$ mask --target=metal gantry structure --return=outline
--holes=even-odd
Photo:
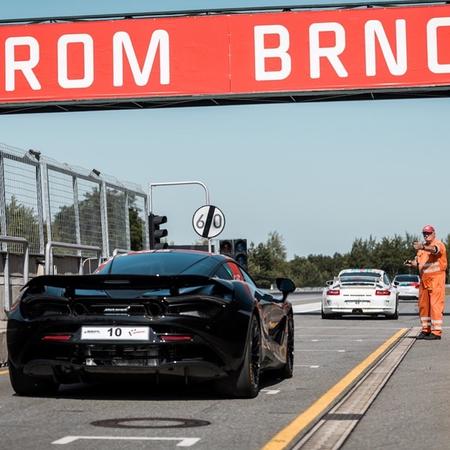
[[[115,109],[141,109],[154,108],[233,105],[271,104],[282,103],[315,102],[420,98],[440,98],[450,96],[450,86],[441,84],[411,87],[398,87],[390,86],[374,88],[318,90],[301,90],[277,92],[230,94],[181,95],[173,96],[156,96],[132,98],[95,99],[72,101],[41,101],[37,103],[25,103],[17,104],[8,102],[0,104],[0,114],[44,113],[48,112],[97,111]],[[291,12],[328,10],[394,8],[404,6],[448,5],[449,1],[421,0],[357,0],[353,1],[320,2],[299,4],[294,2],[276,5],[191,9],[181,9],[132,12],[120,12],[108,14],[69,15],[0,19],[0,26],[11,24],[29,24],[83,22],[132,19],[198,16],[230,15],[258,13]]]

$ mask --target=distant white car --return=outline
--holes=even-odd
[[[418,275],[408,274],[399,274],[394,277],[393,281],[393,285],[397,290],[399,300],[400,299],[410,299],[417,300],[419,297],[419,291],[420,279]]]
[[[341,271],[337,277],[332,281],[327,282],[327,287],[323,290],[322,305],[322,319],[336,318],[346,314],[369,315],[384,315],[389,319],[398,319],[398,300],[397,291],[391,283],[388,276],[384,271],[376,269],[346,269]]]

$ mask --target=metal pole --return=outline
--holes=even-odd
[[[44,255],[45,247],[44,218],[43,193],[42,168],[41,163],[36,166],[36,183],[37,205],[38,216],[39,230],[39,253]]]
[[[124,191],[125,199],[125,233],[126,247],[131,250],[131,234],[130,229],[129,208],[129,196],[128,191]]]
[[[43,198],[44,214],[46,225],[47,234],[46,239],[47,237],[47,242],[52,240],[52,227],[51,220],[52,222],[51,213],[50,193],[49,184],[49,175],[47,163],[43,163],[41,166],[42,172],[41,170],[41,175],[43,191]]]
[[[0,235],[7,235],[7,217],[6,213],[7,209],[6,204],[6,195],[5,182],[4,159],[3,155],[0,151]],[[2,243],[0,247],[0,251],[7,250],[7,246]]]
[[[102,239],[103,252],[102,256],[105,258],[109,258],[109,232],[108,221],[107,198],[107,189],[105,181],[102,181],[100,185],[100,201],[101,217]]]
[[[150,250],[149,233],[149,222],[148,218],[149,212],[149,199],[147,194],[144,198],[144,232],[143,230],[144,238],[144,249],[148,250],[149,248]]]
[[[77,244],[81,244],[81,237],[80,216],[79,212],[78,191],[78,180],[76,176],[72,176],[73,198],[74,208],[75,228],[76,238],[76,242]],[[81,256],[81,251],[79,251],[77,255]]]
[[[162,186],[169,186],[190,185],[199,185],[204,188],[205,194],[205,203],[206,205],[210,205],[210,197],[209,192],[207,187],[203,182],[199,181],[181,181],[177,182],[166,182],[150,183],[150,213],[153,212],[153,202],[152,191],[153,187]]]
[[[150,208],[150,213],[154,212],[153,211],[153,198],[152,191],[153,187],[164,186],[170,186],[191,185],[200,185],[204,189],[205,193],[205,205],[210,205],[210,198],[209,191],[207,187],[203,182],[199,181],[178,181],[176,182],[164,182],[150,183],[149,186]],[[208,239],[208,250],[211,254],[211,241],[212,240]]]

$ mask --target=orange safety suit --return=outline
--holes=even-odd
[[[419,288],[419,314],[423,333],[432,333],[441,337],[442,331],[444,306],[445,298],[445,286],[447,263],[446,246],[440,241],[436,239],[429,244],[438,247],[438,252],[434,254],[424,250],[418,250],[416,258],[421,280]]]

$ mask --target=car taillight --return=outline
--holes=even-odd
[[[340,295],[340,290],[338,289],[331,289],[327,290],[327,295],[331,296],[334,295]]]
[[[66,342],[70,340],[72,336],[71,334],[49,334],[51,335],[46,335],[41,338],[42,341],[49,342]]]
[[[192,335],[188,335],[168,334],[163,334],[159,336],[162,342],[190,342],[194,339]]]
[[[377,295],[390,295],[391,293],[391,291],[389,290],[376,290],[375,293]]]
[[[421,283],[414,282],[416,283],[412,283],[412,286],[416,288],[419,288],[420,284]]]

